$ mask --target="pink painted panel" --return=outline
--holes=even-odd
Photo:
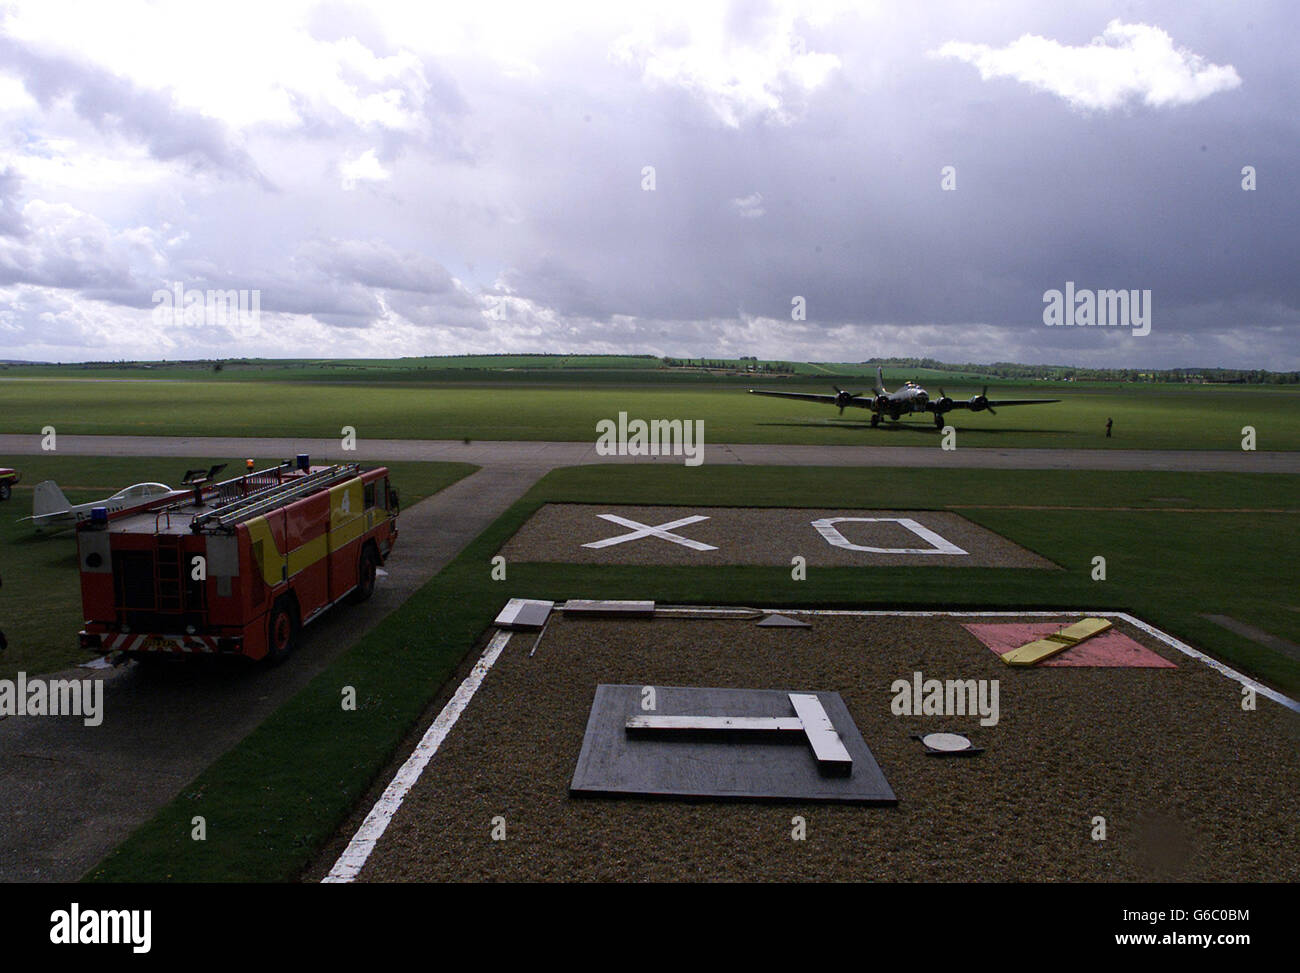
[[[1176,668],[1175,664],[1140,644],[1124,633],[1111,629],[1038,664],[1047,667],[1109,667]],[[1059,631],[1067,623],[1048,621],[1025,623],[963,623],[963,627],[982,642],[994,653],[1000,655],[1017,647]]]

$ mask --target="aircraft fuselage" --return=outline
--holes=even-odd
[[[925,389],[914,383],[909,383],[894,392],[877,395],[873,411],[883,415],[888,415],[891,419],[898,420],[902,415],[928,411],[929,395]]]

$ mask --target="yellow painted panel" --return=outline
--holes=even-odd
[[[357,478],[330,489],[330,530],[289,552],[287,558],[277,547],[270,527],[265,517],[254,518],[246,523],[255,554],[260,553],[257,566],[266,584],[273,587],[283,581],[282,568],[287,567],[287,575],[291,577],[311,566],[330,553],[343,547],[365,534],[369,529],[388,518],[386,512],[380,509],[364,510],[364,484]]]
[[[257,517],[247,522],[253,552],[260,572],[265,583],[272,587],[279,584],[283,580],[282,571],[285,561],[275,542],[271,529],[265,517]]]
[[[327,534],[323,533],[315,539],[307,542],[290,552],[288,556],[288,573],[291,577],[314,564],[326,555],[328,548]]]
[[[330,532],[329,549],[331,553],[338,550],[362,536],[373,527],[387,518],[387,513],[380,508],[364,509],[364,483],[358,478],[330,489],[331,499]]]
[[[361,478],[355,478],[330,488],[330,526],[332,531],[354,519],[364,516],[364,497],[363,484]]]

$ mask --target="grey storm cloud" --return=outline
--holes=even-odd
[[[200,114],[179,108],[168,92],[144,89],[98,66],[86,64],[67,56],[40,52],[9,37],[0,34],[0,65],[19,76],[29,94],[47,111],[65,99],[79,116],[102,131],[111,130],[143,143],[154,157],[162,161],[180,160],[196,168],[232,174],[269,187],[250,155],[236,143],[224,125]]]
[[[1137,3],[1119,21],[1110,5],[1091,1],[1058,12],[1025,2],[989,12],[954,3],[882,18],[853,8],[826,19],[783,13],[780,3],[732,3],[720,17],[716,45],[677,23],[635,33],[618,26],[559,31],[524,65],[497,60],[488,34],[479,49],[430,53],[367,7],[331,1],[307,17],[307,31],[318,44],[348,44],[387,64],[381,71],[363,57],[339,68],[338,78],[356,98],[401,117],[400,124],[294,90],[286,94],[297,121],[241,131],[89,62],[0,38],[4,61],[47,116],[66,103],[94,130],[110,129],[183,169],[178,181],[153,195],[137,188],[132,210],[81,194],[74,206],[99,225],[51,215],[61,199],[20,166],[0,172],[0,282],[46,286],[140,310],[154,286],[259,287],[264,311],[311,317],[322,324],[320,352],[329,353],[331,334],[391,335],[395,352],[581,350],[864,359],[895,354],[1112,364],[1299,367],[1300,285],[1296,268],[1296,83],[1288,44],[1300,15],[1283,2],[1227,8]],[[1148,338],[1043,326],[1043,294],[1065,285],[1151,290],[1154,322]],[[233,173],[214,193],[193,190],[187,168]],[[156,229],[149,254],[136,253],[141,227]],[[806,300],[807,321],[791,320],[793,298]],[[1257,189],[1243,190],[1244,168],[1256,173]]]
[[[370,287],[426,293],[442,293],[453,289],[454,281],[450,273],[433,258],[412,252],[400,253],[381,241],[328,240],[308,242],[300,250],[300,257],[331,278],[360,284]]]
[[[65,204],[46,204],[40,200],[25,204],[16,216],[18,232],[0,236],[0,286],[12,284],[32,284],[52,287],[129,292],[133,282],[131,258],[139,243],[116,234],[101,220]],[[7,214],[13,205],[12,199],[4,199],[4,210]]]
[[[0,169],[0,236],[21,238],[27,235],[27,228],[21,213],[21,176],[11,167]]]

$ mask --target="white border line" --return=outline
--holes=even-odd
[[[1119,618],[1188,656],[1196,659],[1263,696],[1293,711],[1300,713],[1300,702],[1258,682],[1147,623],[1125,612],[1103,611],[1082,612],[1075,610],[1047,611],[983,611],[829,610],[780,608],[768,610],[789,615],[797,614],[829,616],[956,617],[1094,617]],[[660,608],[689,613],[693,611],[691,606],[664,606]],[[700,613],[711,613],[718,609],[699,609]]]
[[[511,638],[511,631],[498,631],[472,670],[435,719],[415,749],[388,785],[322,883],[349,883],[355,879],[411,788],[439,748]]]

